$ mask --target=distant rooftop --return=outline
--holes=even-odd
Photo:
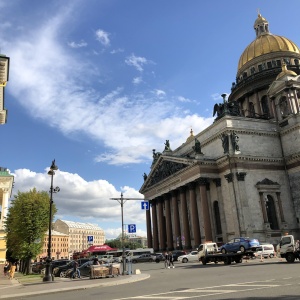
[[[84,223],[71,221],[61,220],[61,221],[65,223],[71,228],[87,229],[94,230],[102,230],[98,225],[89,223]]]

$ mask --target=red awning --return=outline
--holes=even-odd
[[[117,249],[109,247],[111,246],[105,245],[92,245],[94,246],[90,246],[87,250],[84,250],[84,252],[93,252],[106,251],[117,250]]]

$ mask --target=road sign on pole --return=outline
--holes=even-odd
[[[148,201],[144,201],[142,202],[141,203],[141,209],[144,210],[149,210],[149,202]]]
[[[136,233],[136,225],[134,224],[129,224],[128,227],[128,233]]]

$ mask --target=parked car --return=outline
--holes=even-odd
[[[154,254],[155,258],[155,262],[158,263],[161,261],[165,261],[165,256],[161,253],[156,253]]]
[[[254,254],[256,255],[254,256],[260,258],[262,255],[265,258],[273,258],[275,256],[275,252],[274,247],[272,244],[262,244],[257,250]]]
[[[179,256],[177,260],[180,262],[185,263],[186,263],[190,261],[199,261],[198,256],[198,251],[191,251],[190,253],[183,255]]]
[[[46,267],[46,263],[44,262],[36,262],[32,264],[32,272],[35,273],[41,274],[42,270]]]
[[[54,268],[53,269],[53,275],[56,277],[62,277],[62,278],[66,277],[66,271],[73,268],[74,264],[74,260],[64,265],[58,266]],[[91,260],[87,258],[82,258],[77,260],[79,267],[85,263]]]
[[[172,251],[173,260],[176,261],[177,261],[179,256],[185,255],[188,253],[185,251],[179,250],[176,250]]]
[[[145,262],[151,262],[155,261],[156,257],[155,255],[149,254],[142,254],[137,256],[133,256],[131,257],[131,261],[132,263]]]
[[[248,237],[237,237],[239,238],[234,238],[232,239],[227,243],[223,245],[222,245],[220,249],[223,254],[230,252],[236,252],[240,251],[241,252],[245,252],[249,250],[256,251],[256,249],[260,247],[260,244],[258,240],[256,239],[251,239]]]
[[[51,272],[52,274],[53,269],[58,266],[64,265],[70,262],[70,260],[68,259],[58,259],[60,260],[55,260],[51,261]],[[44,266],[41,270],[40,272],[41,274],[45,274],[46,266],[46,262],[43,262]]]
[[[90,275],[90,266],[93,265],[93,261],[91,260],[90,260],[86,262],[79,267],[78,268],[80,272],[80,276],[83,277],[89,277]],[[71,268],[66,271],[65,272],[65,277],[71,277],[72,275],[73,269],[73,265],[72,268]]]

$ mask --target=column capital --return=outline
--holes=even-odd
[[[233,180],[233,173],[229,173],[223,176],[225,177],[225,179],[229,182],[227,183],[231,183]]]
[[[208,183],[208,178],[202,177],[201,177],[197,180],[199,185],[202,186],[206,186]]]
[[[212,179],[216,186],[216,187],[220,187],[221,185],[221,178],[215,178],[213,179]]]
[[[185,186],[180,186],[178,189],[180,193],[182,193],[186,191],[186,186],[184,185]]]
[[[195,182],[191,182],[187,184],[187,187],[190,189],[188,190],[195,189],[196,185],[196,183]]]

